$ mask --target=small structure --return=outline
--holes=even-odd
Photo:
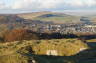
[[[47,50],[46,54],[49,55],[57,56],[58,54],[56,50]]]

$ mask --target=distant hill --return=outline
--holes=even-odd
[[[42,16],[41,15],[50,13],[52,12],[34,12],[32,13],[27,13],[17,14],[18,16],[26,19],[32,19],[38,16]]]
[[[18,22],[23,21],[25,19],[18,17],[20,16],[14,15],[0,15],[0,24],[5,24]]]
[[[81,21],[80,22],[80,17],[78,16],[67,15],[67,14],[55,12],[37,12],[33,13],[28,13],[22,14],[18,14],[18,16],[23,18],[26,19],[36,20],[45,21],[43,22],[48,21],[49,22],[50,21],[56,23],[80,23]]]
[[[69,15],[64,13],[54,12],[34,12],[32,13],[28,13],[14,14],[1,14],[0,17],[0,24],[3,23],[13,22],[11,23],[16,22],[18,22],[26,20],[30,22],[31,20],[31,22],[34,21],[38,21],[47,22],[51,22],[59,24],[68,23],[86,23],[80,20],[82,17],[81,16],[77,16]],[[93,21],[95,21],[95,16],[88,16],[88,20],[89,19]]]
[[[96,24],[96,15],[92,15],[94,16],[89,16],[89,17],[91,20],[91,22],[95,22]]]
[[[0,25],[1,23],[5,23],[5,22],[8,23],[8,22],[17,22],[17,21],[24,21],[24,20],[27,20],[27,21],[42,21],[42,22],[53,22],[53,23],[57,23],[57,24],[63,24],[63,23],[85,23],[85,21],[83,21],[79,19],[82,19],[83,16],[70,15],[65,13],[60,13],[60,12],[33,12],[33,13],[21,13],[21,14],[2,14],[0,15]],[[96,15],[91,15],[91,16],[84,16],[84,17],[87,17],[88,18],[88,23],[90,21],[90,22],[96,22]],[[87,21],[86,22],[87,22]]]
[[[95,23],[96,23],[96,13],[93,14],[84,16],[90,19],[90,22]]]

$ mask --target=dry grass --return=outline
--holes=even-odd
[[[29,53],[29,49],[27,49],[27,47],[31,47],[31,48],[34,52],[34,54],[43,55],[45,55],[47,50],[57,50],[58,51],[58,55],[61,56],[68,56],[77,54],[80,50],[80,48],[86,48],[87,50],[88,46],[79,40],[77,39],[53,39],[51,40],[37,40],[23,41],[16,41],[12,42],[8,43],[10,42],[6,43],[8,42],[4,43],[0,43],[0,63],[18,63],[16,62],[21,63],[30,63],[28,61],[31,53]],[[43,59],[41,57],[37,57],[41,62],[43,61],[39,59]]]
[[[52,40],[37,40],[23,41],[19,41],[8,43],[0,43],[0,56],[5,55],[11,54],[14,53],[22,48],[26,48],[26,46],[31,46],[33,51],[35,51],[35,54],[41,54],[45,55],[47,50],[57,50],[58,51],[58,55],[65,56],[63,55],[68,56],[73,55],[79,52],[80,50],[80,48],[87,48],[87,45],[80,41],[81,40],[73,39],[54,39]]]

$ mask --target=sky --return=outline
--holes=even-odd
[[[30,12],[45,11],[56,11],[61,12],[62,10],[62,12],[67,10],[70,11],[91,11],[96,10],[96,0],[0,0],[0,13],[13,13],[18,12],[16,13],[23,12],[21,13],[26,12]]]

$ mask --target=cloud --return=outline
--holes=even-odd
[[[50,9],[48,10],[57,9],[65,9],[63,8],[68,9],[77,9],[75,8],[79,9],[77,8],[81,9],[79,8],[84,9],[94,7],[95,9],[96,4],[96,0],[9,0],[7,1],[12,1],[11,5],[10,5],[7,3],[5,3],[5,5],[3,0],[1,0],[0,3],[1,1],[4,3],[2,4],[0,4],[0,8],[3,9],[1,8],[5,9],[3,8],[7,9],[5,8],[14,9],[23,9],[27,10],[25,9],[30,10],[39,10]]]
[[[84,7],[82,6],[86,7],[84,6],[88,7],[86,6],[92,6],[96,5],[96,0],[67,0],[65,3],[68,5],[75,7]]]
[[[0,9],[2,9],[6,7],[5,3],[1,0],[0,3]]]
[[[70,7],[72,8],[76,8],[80,7],[78,8],[85,7],[89,7],[96,6],[96,0],[18,0],[14,1],[14,3],[12,7],[14,9],[49,9],[63,7],[61,8],[65,7],[69,7],[68,8]]]
[[[31,9],[29,8],[36,9],[49,8],[56,8],[56,6],[57,6],[63,1],[61,0],[18,0],[20,1],[15,1],[13,6],[11,7],[15,9],[22,8],[28,8]]]

